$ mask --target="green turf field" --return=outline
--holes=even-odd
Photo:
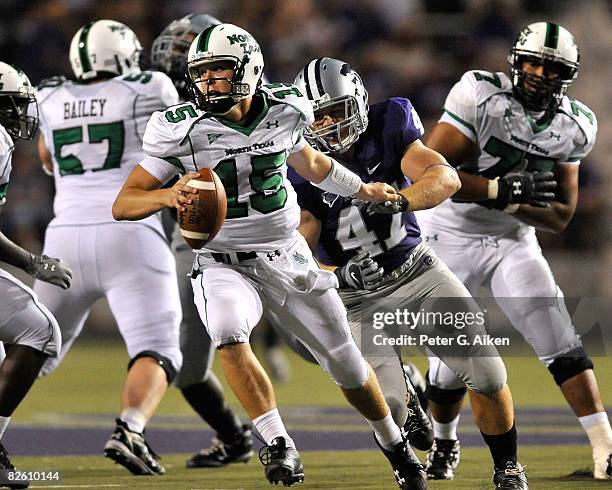
[[[120,392],[128,356],[119,344],[112,342],[84,342],[77,343],[58,370],[51,376],[38,382],[12,419],[15,427],[32,425],[57,426],[72,424],[81,417],[118,413]],[[168,471],[164,477],[133,477],[101,456],[37,457],[14,457],[16,465],[30,469],[60,469],[64,476],[61,488],[145,488],[168,489],[207,488],[267,488],[262,469],[256,457],[247,465],[241,464],[218,470],[186,470],[183,463],[188,454],[163,454],[163,461]],[[389,467],[380,452],[362,451],[306,451],[302,454],[306,469],[306,488],[394,488],[395,484]],[[596,482],[586,479],[563,477],[576,469],[590,466],[590,451],[587,446],[559,445],[531,446],[520,448],[520,459],[526,466],[532,489],[566,489],[610,488],[609,482]],[[290,356],[293,373],[292,382],[276,387],[279,407],[294,407],[299,415],[299,406],[345,406],[337,388],[316,366],[306,363],[294,356]],[[563,398],[545,369],[534,359],[507,359],[510,386],[517,406],[542,407],[564,407]],[[492,488],[490,458],[486,449],[464,447],[456,481],[448,482],[431,482],[430,488],[462,489]],[[171,389],[158,410],[158,415],[184,417],[199,426],[177,390]],[[612,392],[612,378],[603,374],[612,372],[612,358],[595,358],[602,393],[606,396]],[[521,428],[519,419],[519,434],[553,432],[558,429],[553,421],[538,427]],[[299,418],[294,418],[289,430],[300,430]],[[419,367],[425,370],[425,359],[414,359]],[[319,420],[320,430],[327,431],[326,420]],[[94,423],[103,424],[110,431],[113,427],[104,420]],[[463,431],[477,432],[471,423]],[[229,394],[230,403],[237,408],[236,400]],[[577,425],[570,430],[581,432]],[[364,424],[357,430],[367,430]]]

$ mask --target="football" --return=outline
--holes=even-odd
[[[220,179],[213,170],[207,168],[199,170],[199,176],[187,182],[186,185],[197,189],[199,194],[193,194],[192,204],[185,204],[185,211],[177,210],[177,219],[181,234],[188,245],[194,249],[200,249],[213,239],[219,231],[225,220],[227,209],[227,201],[224,187]]]

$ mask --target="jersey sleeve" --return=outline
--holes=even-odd
[[[398,156],[401,159],[407,147],[416,140],[421,138],[424,133],[424,129],[419,116],[416,110],[408,99],[397,97],[389,99],[386,112],[383,133],[388,140],[391,135],[391,140],[396,142],[397,146]]]
[[[573,150],[570,154],[565,163],[572,164],[579,164],[581,160],[587,156],[594,146],[596,140],[598,125],[595,114],[585,105],[577,101],[573,100],[571,103],[571,107],[574,118],[580,129],[576,134],[574,138],[574,146]]]
[[[145,158],[140,162],[141,167],[158,179],[160,182],[164,183],[178,173],[185,173],[185,170],[176,154],[176,150],[178,143],[169,127],[165,122],[164,111],[156,111],[151,117],[147,123],[143,138],[143,150],[145,154]]]
[[[439,121],[448,123],[454,126],[472,141],[477,141],[477,135],[476,129],[477,125],[477,111],[478,103],[476,85],[477,80],[473,72],[470,71],[464,74],[460,80],[453,86],[446,99],[444,107],[444,112]]]

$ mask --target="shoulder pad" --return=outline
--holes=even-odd
[[[279,83],[273,83],[261,86],[260,90],[267,96],[271,106],[281,104],[285,104],[291,107],[299,113],[304,121],[308,124],[314,123],[314,118],[312,104],[304,94],[300,90],[297,86],[291,84]]]
[[[112,79],[121,82],[137,92],[149,92],[162,84],[167,75],[161,72],[153,71],[141,71],[141,72],[125,75],[120,75]]]
[[[512,93],[512,85],[510,80],[506,74],[502,72],[491,72],[480,70],[472,70],[465,73],[459,82],[464,90],[473,92],[473,97],[477,106],[483,103],[493,96],[500,93]]]
[[[565,96],[560,105],[558,111],[564,113],[576,123],[584,135],[587,145],[595,140],[598,127],[597,119],[593,111],[589,107],[577,100]]]

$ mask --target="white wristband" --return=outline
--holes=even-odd
[[[327,192],[345,197],[349,197],[357,193],[361,188],[362,181],[360,177],[336,161],[332,158],[330,158],[332,166],[330,171],[326,177],[318,184],[312,183],[317,187]]]
[[[488,183],[488,199],[495,199],[497,198],[499,189],[498,178],[487,181],[489,182]]]

